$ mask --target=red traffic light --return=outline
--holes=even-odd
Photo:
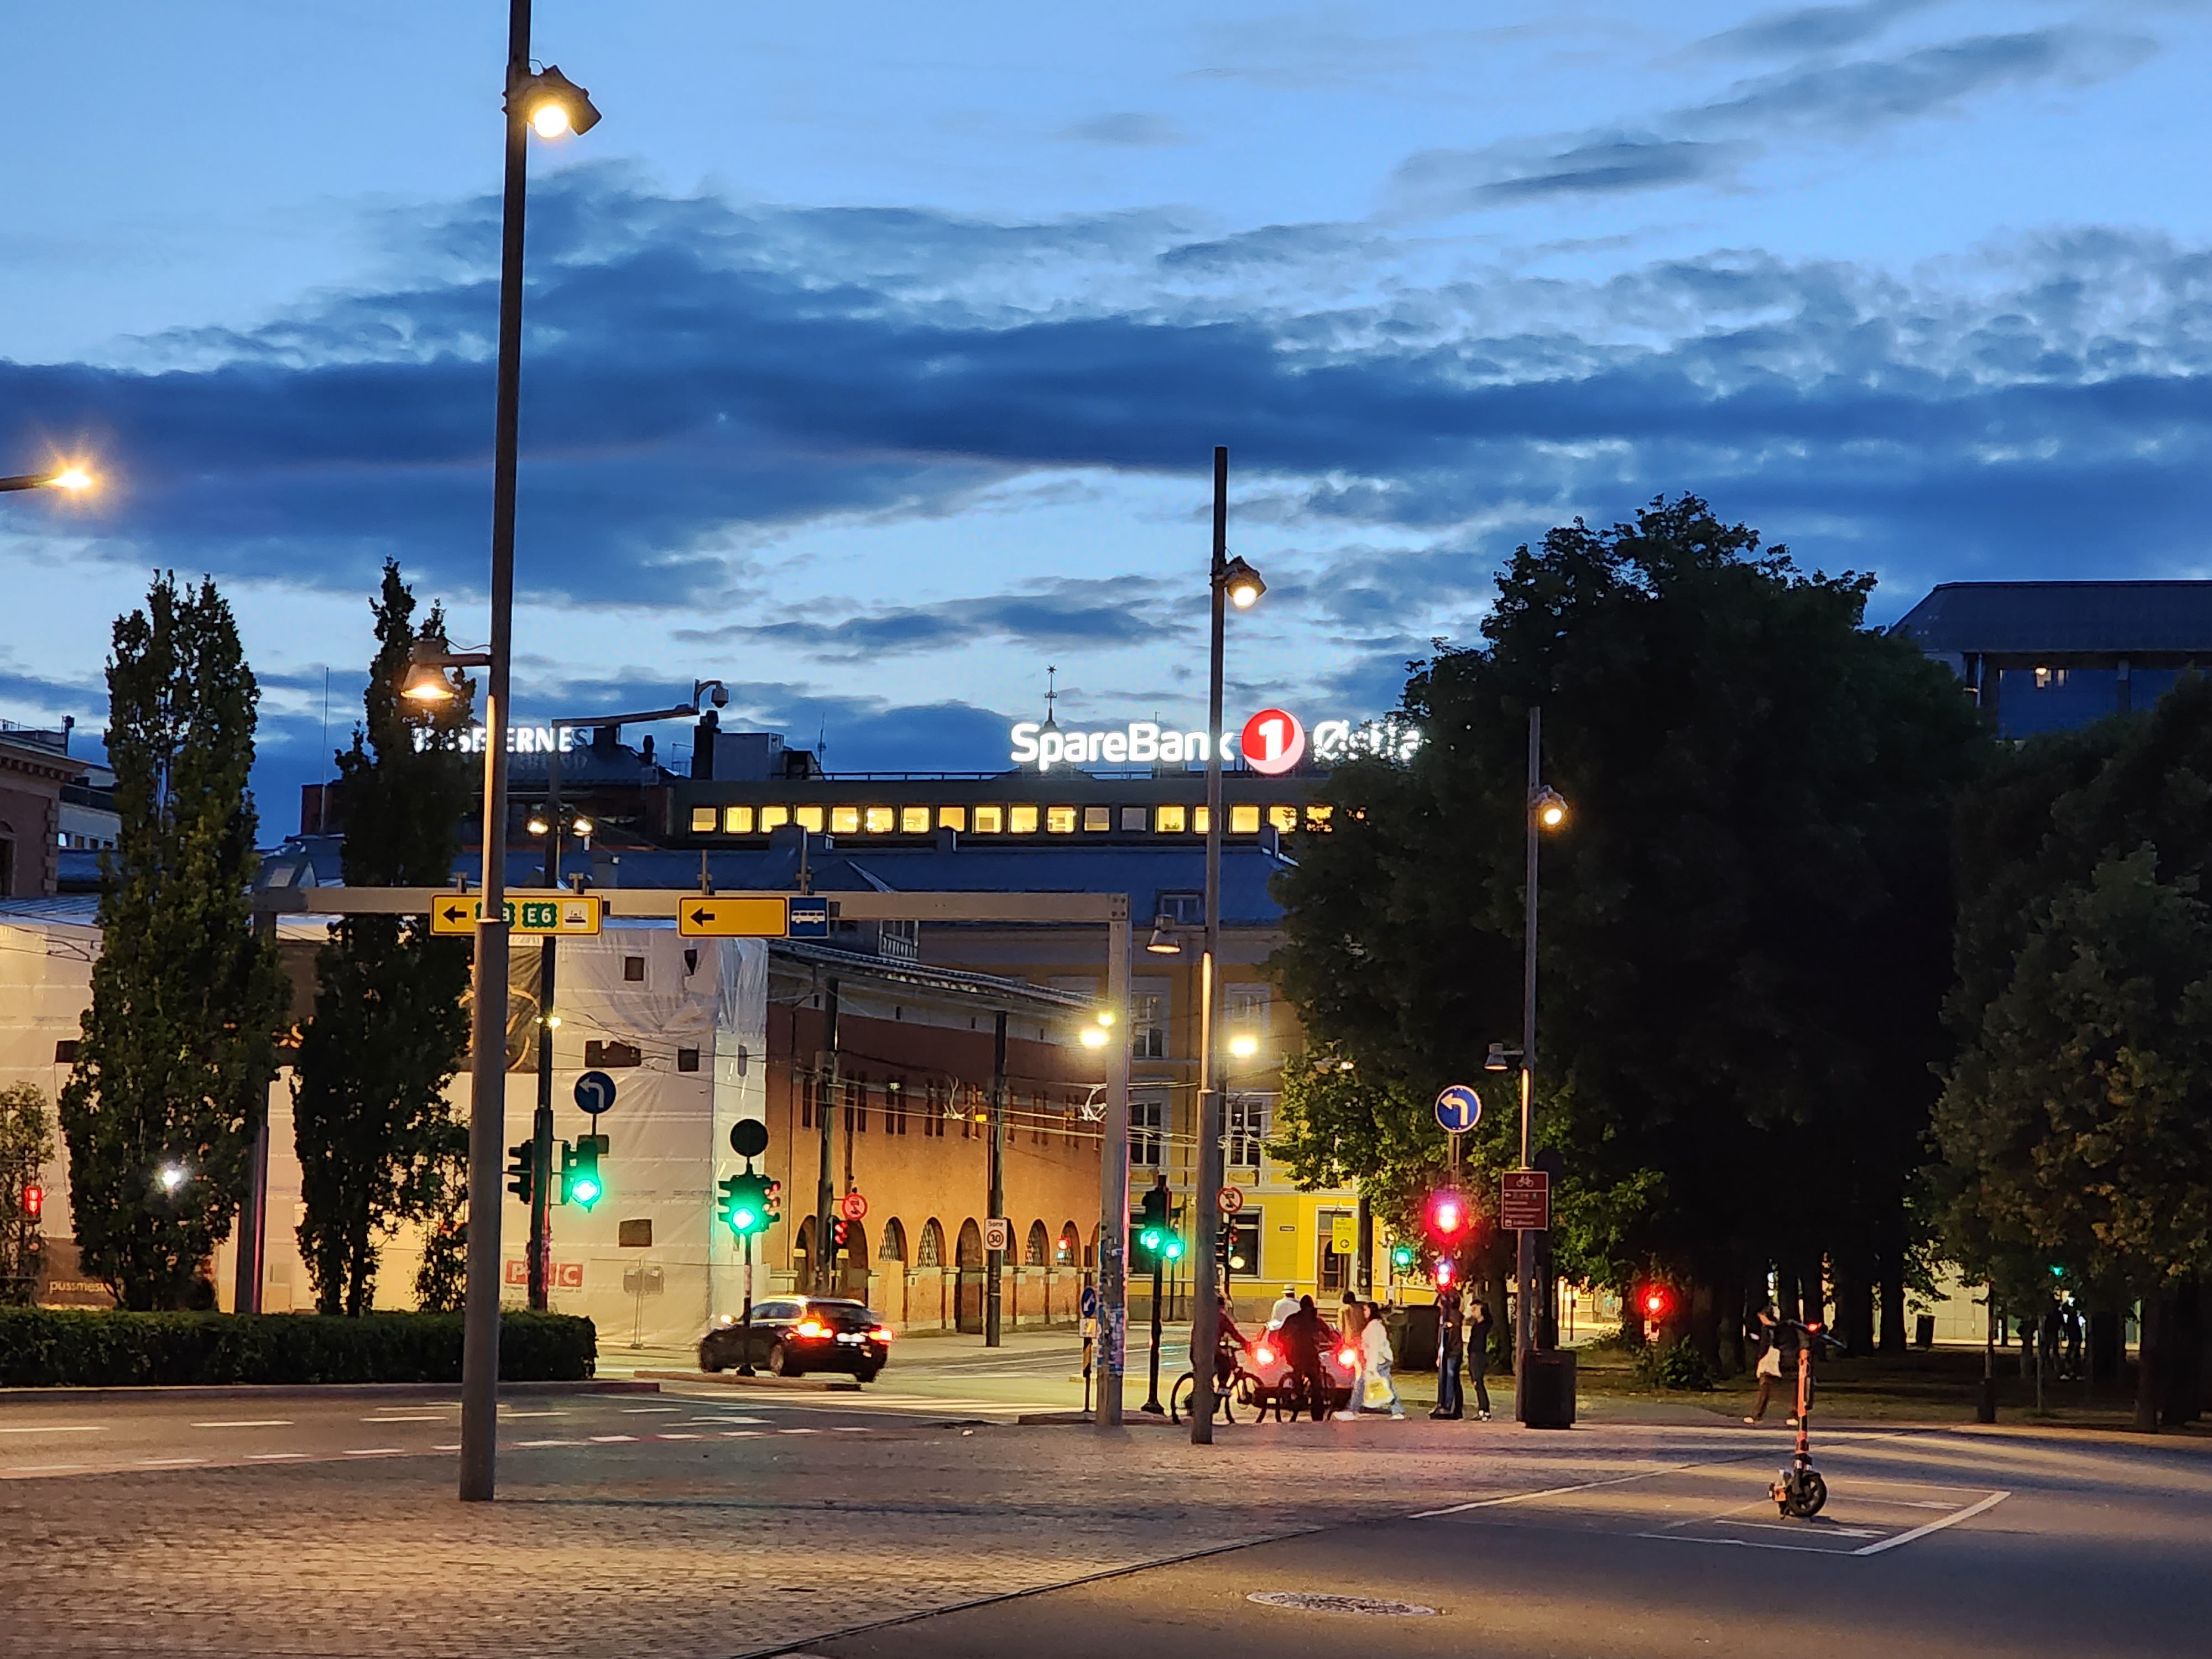
[[[1455,1190],[1442,1189],[1432,1194],[1427,1202],[1425,1219],[1428,1231],[1439,1240],[1454,1240],[1468,1228],[1471,1211],[1463,1195]]]
[[[35,1220],[42,1216],[44,1191],[38,1184],[26,1184],[21,1191],[21,1212],[26,1218]]]
[[[1454,1284],[1455,1278],[1455,1267],[1449,1256],[1441,1256],[1436,1261],[1432,1275],[1434,1284],[1438,1290],[1449,1288]]]
[[[1638,1294],[1637,1301],[1644,1318],[1654,1321],[1663,1320],[1673,1308],[1673,1298],[1667,1288],[1662,1285],[1655,1285],[1646,1287]]]

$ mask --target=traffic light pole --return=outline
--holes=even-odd
[[[750,1359],[750,1327],[754,1297],[754,1233],[749,1231],[743,1237],[744,1255],[743,1304],[740,1325],[744,1334],[737,1375],[747,1376],[757,1375]],[[749,1173],[752,1164],[747,1159],[747,1169]]]
[[[1007,1013],[1002,1010],[996,1015],[994,1067],[990,1109],[987,1218],[1000,1218],[1004,1213],[1004,1156],[1007,1055]],[[984,1334],[986,1347],[1001,1346],[1004,1249],[990,1249],[987,1254],[984,1316]]]
[[[835,1294],[836,1250],[832,1238],[837,1196],[834,1160],[835,1152],[834,1126],[838,1090],[837,1056],[839,1036],[839,981],[831,977],[824,986],[824,1042],[817,1066],[817,1103],[819,1157],[812,1260],[813,1296],[826,1297]]]
[[[1164,1267],[1160,1252],[1154,1251],[1152,1274],[1152,1304],[1148,1364],[1149,1376],[1148,1398],[1140,1410],[1152,1415],[1161,1415],[1164,1412],[1158,1395],[1160,1350],[1163,1338]],[[1194,1410],[1197,1410],[1194,1395]]]
[[[550,1020],[555,992],[556,944],[552,938],[541,940],[536,1105],[532,1122],[532,1178],[527,1261],[529,1308],[542,1312],[549,1308],[550,1265],[550,1209],[553,1174],[554,1116],[551,1099],[554,1028]]]
[[[1127,895],[1112,895],[1107,932],[1107,1006],[1115,1016],[1107,1051],[1108,1068],[1101,1164],[1100,1213],[1095,1255],[1100,1329],[1096,1349],[1097,1396],[1094,1421],[1102,1429],[1119,1428],[1123,1422],[1123,1383],[1126,1362],[1126,1280],[1128,1193],[1128,1088],[1131,1059],[1128,1011],[1131,940]]]
[[[1210,574],[1209,735],[1206,779],[1207,821],[1205,854],[1205,939],[1200,973],[1197,1185],[1194,1231],[1194,1300],[1190,1355],[1195,1379],[1190,1437],[1193,1444],[1212,1444],[1214,1401],[1212,1382],[1220,1332],[1216,1267],[1223,1168],[1223,1103],[1217,1049],[1216,1010],[1219,999],[1219,880],[1223,830],[1222,781],[1224,623],[1228,567],[1226,541],[1228,452],[1224,446],[1214,450],[1212,555]]]

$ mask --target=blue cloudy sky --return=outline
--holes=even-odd
[[[743,720],[828,739],[833,768],[993,765],[1054,663],[1079,719],[1200,713],[1209,450],[1232,447],[1232,544],[1269,574],[1267,601],[1234,628],[1232,708],[1278,700],[1315,717],[1387,708],[1407,656],[1474,630],[1502,555],[1573,514],[1611,520],[1659,492],[1695,489],[1819,566],[1876,570],[1885,619],[1946,578],[2212,574],[2203,541],[2212,317],[2203,89],[2212,18],[2189,0],[1877,0],[1794,9],[1658,0],[1336,6],[1132,0],[1114,8],[540,0],[536,52],[591,88],[605,124],[533,155],[518,626],[519,711],[528,716],[666,700],[699,675],[726,679]],[[338,732],[357,705],[370,586],[388,553],[479,639],[486,560],[503,8],[494,0],[102,1],[10,15],[10,119],[0,137],[0,471],[88,453],[112,482],[94,501],[0,498],[0,717],[101,721],[107,628],[156,566],[214,574],[234,598],[266,695],[261,784],[271,829],[291,827],[293,786],[319,771],[325,669]]]

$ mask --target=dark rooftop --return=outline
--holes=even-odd
[[[1929,653],[2059,656],[2069,653],[2199,656],[2212,660],[2212,580],[1957,582],[1940,585],[1895,624],[1892,631],[1908,635]]]

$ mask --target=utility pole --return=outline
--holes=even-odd
[[[819,1156],[813,1260],[813,1294],[820,1297],[835,1295],[836,1254],[832,1240],[837,1198],[835,1164],[834,1120],[838,1095],[837,1060],[839,1036],[839,981],[832,977],[825,982],[823,1046],[817,1062],[817,1103]]]
[[[1008,1016],[1003,1009],[996,1014],[988,1145],[988,1183],[986,1218],[998,1218],[1004,1214],[1004,1167]],[[987,1251],[984,1322],[986,1347],[1001,1346],[1004,1249]]]
[[[1219,893],[1223,823],[1222,781],[1224,623],[1229,571],[1226,540],[1228,449],[1217,446],[1213,459],[1212,536],[1209,586],[1210,642],[1204,915],[1205,939],[1200,967],[1200,1055],[1197,1182],[1194,1223],[1194,1300],[1190,1355],[1194,1379],[1191,1432],[1192,1444],[1212,1443],[1214,1358],[1219,1340],[1219,1310],[1217,1304],[1217,1258],[1223,1166],[1223,1103],[1218,1060],[1216,1011],[1219,998]]]
[[[1523,992],[1524,1000],[1521,1068],[1520,1170],[1531,1169],[1531,1130],[1536,1059],[1536,1024],[1539,845],[1538,797],[1541,787],[1541,708],[1533,705],[1528,711],[1527,798],[1524,806],[1525,857]],[[1516,1234],[1516,1395],[1526,1400],[1527,1357],[1534,1345],[1534,1282],[1538,1240],[1535,1231],[1523,1229]]]
[[[1108,926],[1108,1007],[1115,1015],[1107,1050],[1108,1069],[1100,1176],[1100,1214],[1096,1249],[1096,1278],[1099,1310],[1099,1334],[1096,1349],[1097,1399],[1094,1424],[1101,1429],[1119,1428],[1123,1423],[1123,1384],[1126,1363],[1126,1249],[1127,1236],[1128,1131],[1128,1090],[1131,1055],[1128,1012],[1130,957],[1133,946],[1126,894],[1112,898],[1112,918]]]

